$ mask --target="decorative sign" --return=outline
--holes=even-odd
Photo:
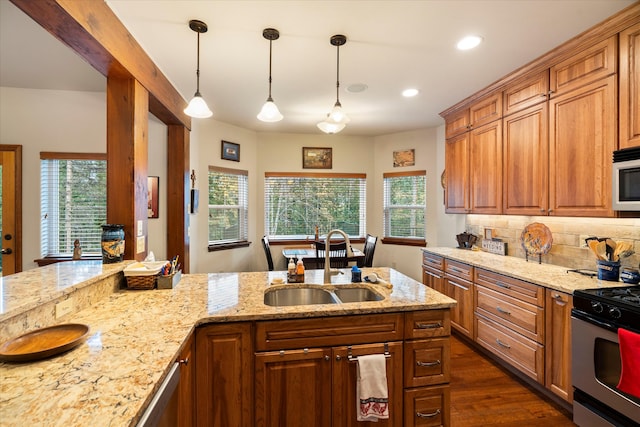
[[[507,255],[507,243],[500,240],[486,239],[482,239],[482,249],[490,253],[501,255]]]

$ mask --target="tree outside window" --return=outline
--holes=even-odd
[[[409,172],[389,173],[383,174],[384,184],[384,243],[414,244],[424,245],[426,232],[426,171],[413,171]]]
[[[216,246],[226,248],[238,243],[246,243],[248,239],[248,171],[209,166],[208,181],[208,211],[209,215],[208,226],[208,234],[209,248],[214,250]]]

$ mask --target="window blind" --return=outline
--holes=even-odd
[[[313,239],[316,225],[322,235],[333,229],[342,229],[351,237],[363,237],[366,233],[366,174],[271,173],[265,173],[265,229],[270,239]]]
[[[72,254],[74,240],[78,239],[84,254],[101,254],[101,225],[106,224],[106,156],[102,154],[82,154],[75,158],[64,159],[64,153],[58,153],[52,156],[41,153],[41,256],[67,256]]]
[[[208,178],[209,182],[208,207],[209,212],[208,227],[208,240],[211,245],[248,241],[248,171],[209,166]]]
[[[426,171],[412,171],[397,173],[387,173],[383,175],[384,183],[384,236],[400,238],[424,238],[426,225]]]

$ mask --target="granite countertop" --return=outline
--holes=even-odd
[[[596,277],[585,276],[571,271],[571,268],[548,264],[538,264],[537,260],[526,260],[515,257],[492,254],[487,252],[444,247],[423,248],[422,251],[434,254],[499,273],[562,292],[569,293],[579,289],[590,289],[623,286],[628,286],[626,283],[600,280]]]
[[[394,285],[391,290],[375,285],[363,284],[386,296],[383,301],[376,302],[278,307],[266,306],[263,302],[264,291],[273,286],[297,286],[293,285],[271,285],[279,278],[285,278],[286,272],[228,273],[184,275],[175,289],[134,291],[125,290],[114,292],[87,308],[59,319],[64,323],[84,323],[90,326],[89,338],[74,350],[47,360],[21,364],[0,363],[0,423],[4,426],[30,425],[89,425],[93,426],[134,425],[182,349],[195,326],[212,322],[222,322],[346,315],[445,308],[455,305],[455,301],[394,270],[386,268],[364,268],[363,275],[373,272]],[[307,270],[304,282],[322,284],[323,270]],[[342,286],[350,281],[350,273],[346,269],[344,274],[334,277],[330,286]]]

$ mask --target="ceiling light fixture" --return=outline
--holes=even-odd
[[[471,35],[473,36],[467,36],[462,39],[458,42],[457,47],[460,50],[469,50],[474,48],[478,46],[482,41],[482,37]]]
[[[418,95],[419,94],[419,90],[414,88],[408,88],[410,89],[406,89],[402,92],[402,96],[405,97],[414,97]]]
[[[333,108],[325,120],[317,124],[317,127],[325,133],[331,134],[340,132],[350,121],[349,117],[343,112],[339,97],[339,47],[346,44],[346,36],[342,35],[335,35],[330,38],[330,44],[337,47],[337,71],[336,94],[336,102]]]
[[[279,39],[279,34],[278,30],[271,28],[267,28],[263,30],[263,37],[269,41],[269,92],[268,97],[260,112],[257,116],[258,119],[264,122],[276,122],[283,119],[283,115],[279,112],[278,108],[274,102],[271,95],[272,75],[271,77],[272,57],[272,41]]]
[[[207,32],[208,28],[206,23],[198,20],[190,20],[189,25],[190,29],[197,33],[197,68],[196,72],[197,80],[197,87],[193,98],[192,98],[184,112],[191,117],[196,118],[207,118],[212,116],[213,114],[202,97],[199,90],[199,83],[200,71],[199,67],[200,55],[200,34]]]

